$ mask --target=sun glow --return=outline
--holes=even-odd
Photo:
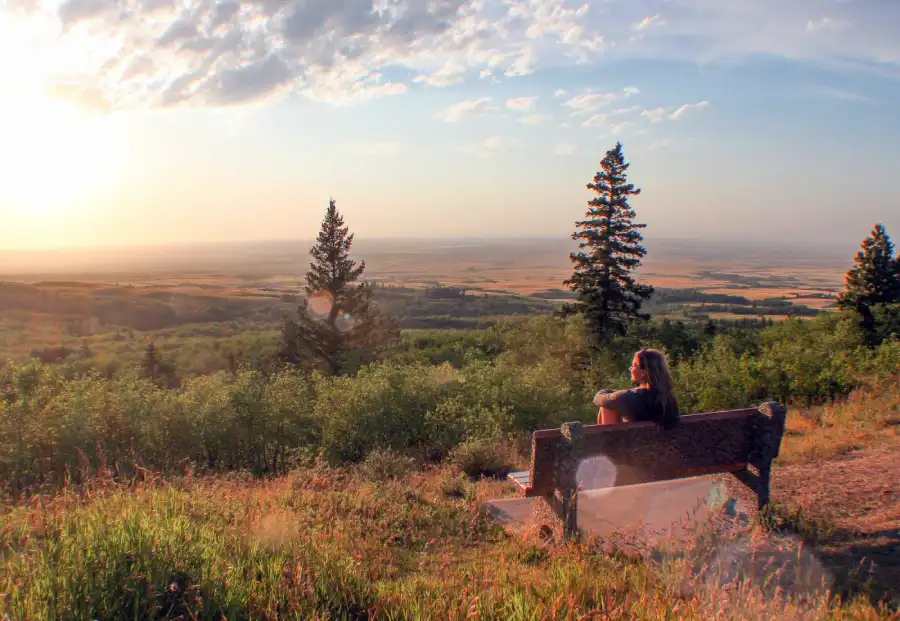
[[[108,176],[115,163],[110,134],[102,116],[81,111],[76,106],[40,95],[28,96],[0,97],[0,168],[3,172],[3,182],[0,186],[0,203],[17,211],[40,215],[65,210],[82,200]]]

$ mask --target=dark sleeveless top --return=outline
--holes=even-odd
[[[601,391],[595,398],[594,403],[600,407],[611,409],[620,414],[624,422],[655,422],[667,428],[673,427],[677,424],[679,416],[678,412],[666,412],[660,404],[655,391],[645,388],[634,388],[628,390],[614,391]]]

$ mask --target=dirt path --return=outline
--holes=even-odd
[[[838,458],[801,465],[782,467],[773,474],[773,496],[776,501],[794,510],[800,509],[809,521],[800,529],[810,535],[821,560],[835,576],[842,577],[850,592],[858,592],[870,577],[871,595],[877,600],[885,597],[900,606],[900,441],[892,441],[883,445],[858,451]],[[856,570],[862,562],[863,571]]]

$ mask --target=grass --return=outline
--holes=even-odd
[[[452,467],[411,472],[400,478],[371,477],[366,468],[336,470],[318,466],[265,482],[236,476],[204,479],[152,480],[127,488],[100,479],[84,494],[37,499],[0,517],[3,556],[0,571],[0,610],[13,619],[568,619],[634,619],[889,618],[888,610],[877,610],[861,598],[845,603],[824,593],[809,592],[800,597],[773,594],[760,579],[747,575],[735,576],[727,586],[696,567],[710,567],[710,550],[734,548],[727,542],[697,541],[689,555],[644,562],[622,555],[604,555],[592,542],[573,544],[509,536],[483,513],[482,500],[509,493],[503,483],[473,482]]]
[[[844,454],[865,447],[900,438],[900,377],[895,377],[888,381],[856,390],[846,400],[838,400],[825,406],[808,408],[791,408],[787,421],[786,438],[778,461],[779,465],[800,464]]]
[[[423,469],[415,462],[384,452],[358,466],[334,469],[318,465],[265,481],[238,474],[197,479],[190,475],[167,481],[149,474],[143,482],[127,484],[102,475],[85,488],[32,499],[0,513],[0,614],[14,620],[89,619],[508,619],[893,619],[897,611],[874,605],[864,588],[825,590],[818,583],[817,562],[804,544],[827,544],[844,525],[839,516],[817,514],[794,502],[793,491],[808,486],[810,474],[793,472],[796,483],[780,491],[768,529],[720,535],[697,528],[684,543],[683,553],[643,558],[608,552],[596,542],[569,543],[541,537],[540,529],[524,537],[510,536],[484,514],[483,501],[513,493],[509,484],[488,480],[474,481],[462,471],[466,463],[484,461],[476,446],[455,464]],[[819,468],[820,462],[861,446],[872,447],[896,439],[900,395],[895,382],[855,392],[847,401],[820,408],[792,409],[775,478],[776,488],[797,468]]]

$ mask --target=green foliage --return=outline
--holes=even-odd
[[[822,403],[844,396],[861,386],[888,380],[900,367],[900,338],[885,339],[876,349],[866,348],[864,334],[852,313],[844,312],[749,329],[665,321],[638,323],[627,334],[611,338],[604,348],[587,352],[583,337],[586,318],[539,316],[477,332],[419,332],[407,336],[405,352],[392,361],[364,366],[356,376],[335,377],[258,367],[245,361],[231,370],[183,378],[175,386],[143,377],[139,362],[147,346],[134,342],[134,363],[110,375],[77,357],[57,365],[34,360],[0,366],[0,476],[11,493],[81,481],[104,468],[126,475],[146,469],[180,473],[187,466],[206,471],[245,471],[257,475],[279,473],[322,457],[332,464],[362,461],[380,448],[432,461],[446,459],[460,444],[501,437],[515,437],[570,421],[594,422],[597,413],[589,398],[599,388],[627,388],[628,367],[635,351],[645,345],[664,349],[671,359],[679,401],[685,413],[753,406],[770,399],[801,404]],[[163,339],[155,350],[160,358],[178,358]],[[229,352],[220,350],[223,368]]]
[[[326,212],[317,241],[310,251],[313,261],[306,275],[306,298],[301,304],[294,320],[285,320],[282,332],[282,345],[279,355],[282,361],[292,365],[333,375],[354,371],[368,362],[375,360],[396,336],[391,322],[379,314],[374,304],[372,287],[366,284],[353,284],[363,275],[365,263],[358,264],[349,257],[353,239],[332,199]]]
[[[634,319],[645,319],[649,317],[641,313],[641,305],[653,294],[653,287],[636,283],[631,273],[639,266],[647,251],[640,245],[643,239],[640,230],[647,225],[634,223],[635,213],[628,203],[629,197],[640,194],[640,190],[627,182],[627,171],[630,165],[625,162],[620,142],[608,152],[601,163],[601,170],[587,187],[598,195],[590,201],[585,220],[575,223],[581,230],[572,235],[573,240],[579,241],[579,251],[569,255],[575,267],[572,277],[564,283],[577,295],[577,301],[572,308],[584,314],[593,340],[608,338],[612,334],[624,334]]]
[[[838,299],[838,304],[841,308],[854,310],[859,313],[862,319],[862,325],[870,344],[879,342],[877,329],[875,325],[874,307],[880,305],[890,305],[900,302],[900,257],[893,257],[894,247],[885,229],[881,224],[877,224],[870,235],[862,242],[861,247],[854,260],[856,266],[847,273],[845,290]]]
[[[366,478],[376,481],[385,481],[406,476],[417,469],[416,460],[409,456],[387,449],[377,448],[370,452],[360,466],[360,471]]]
[[[459,445],[450,453],[449,460],[467,475],[472,478],[489,477],[505,477],[511,470],[509,450],[501,436],[496,435],[484,437],[472,437]]]

